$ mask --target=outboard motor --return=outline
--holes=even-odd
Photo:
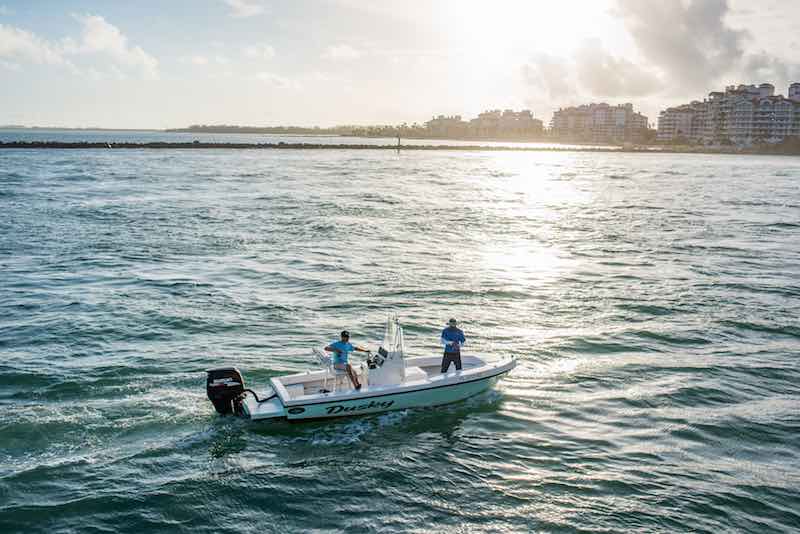
[[[213,404],[217,412],[222,415],[234,413],[238,415],[241,411],[241,398],[245,391],[245,386],[243,378],[238,369],[233,367],[212,369],[207,370],[207,395]]]

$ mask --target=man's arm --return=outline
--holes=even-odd
[[[441,341],[442,345],[446,347],[446,346],[454,344],[453,343],[453,341],[449,340],[445,337],[446,331],[443,331],[441,337]]]
[[[370,352],[370,350],[361,347],[355,346],[353,348],[354,351],[359,352]]]

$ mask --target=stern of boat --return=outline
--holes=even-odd
[[[207,396],[214,406],[215,410],[221,415],[236,415],[248,417],[252,419],[265,419],[282,417],[286,415],[284,406],[280,398],[273,389],[259,397],[252,389],[246,388],[243,376],[236,367],[208,369],[206,384]]]

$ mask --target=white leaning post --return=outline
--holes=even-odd
[[[333,392],[337,392],[340,377],[346,375],[346,371],[334,369],[333,362],[331,357],[323,353],[314,347],[312,351],[320,365],[326,368],[326,372],[323,381],[323,389],[327,390],[327,381],[329,377],[333,377]]]
[[[333,392],[337,392],[339,388],[340,381],[343,376],[347,375],[347,371],[336,369],[332,367],[331,369],[333,373],[334,383],[333,388]]]

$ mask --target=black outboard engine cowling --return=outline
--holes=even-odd
[[[243,378],[241,374],[237,368],[230,367],[228,368],[223,368],[207,370],[207,395],[213,404],[217,412],[222,415],[234,413],[238,415],[241,411],[241,400],[245,391],[245,386]]]

